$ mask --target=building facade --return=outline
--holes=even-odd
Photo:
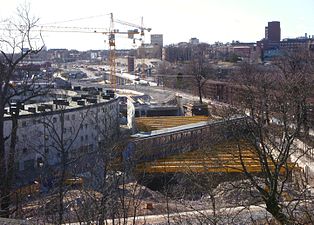
[[[70,101],[64,100],[54,101],[53,104],[30,105],[26,105],[25,110],[21,111],[18,121],[18,126],[15,167],[17,171],[32,171],[44,166],[51,166],[58,165],[61,160],[62,154],[66,154],[69,160],[87,153],[94,150],[102,145],[109,144],[109,140],[113,140],[118,134],[119,130],[119,98],[108,100],[80,100]],[[4,123],[6,136],[11,135],[12,124],[12,120],[10,116],[6,116]],[[8,139],[7,145],[11,142]]]
[[[135,61],[134,57],[130,56],[128,56],[128,73],[134,73],[135,69]]]
[[[281,33],[280,22],[278,21],[270,21],[272,22],[268,22],[268,26],[266,27],[265,28],[265,39],[270,41],[273,42],[280,42],[281,38]]]
[[[157,45],[161,47],[163,47],[163,35],[161,34],[151,34],[151,45]]]
[[[172,63],[180,61],[182,62],[185,61],[190,61],[192,58],[192,46],[188,43],[183,42],[175,45],[170,45],[163,48],[162,59]]]
[[[199,44],[199,39],[194,37],[190,39],[189,42],[191,44],[195,45]]]

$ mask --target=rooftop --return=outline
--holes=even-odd
[[[80,99],[72,100],[76,97],[71,97],[60,99],[58,99],[51,101],[29,104],[24,105],[20,111],[20,116],[37,115],[39,115],[45,112],[46,113],[55,113],[61,110],[71,111],[72,110],[94,105],[103,104],[112,100],[113,99],[109,100],[104,99],[99,96],[89,98],[85,97],[83,97]],[[5,118],[10,118],[11,116],[9,113],[9,109],[10,108],[6,107],[7,113],[5,114]],[[77,98],[81,98],[78,95]]]
[[[185,127],[189,127],[189,124],[193,124],[196,125],[195,123],[207,121],[209,120],[209,117],[205,116],[163,116],[159,117],[139,117],[135,119],[136,125],[139,131],[144,132],[149,132],[159,130],[161,129],[166,130],[173,130],[168,128],[172,128],[180,126],[180,129],[184,129]]]

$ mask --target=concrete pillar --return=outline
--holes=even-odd
[[[182,96],[178,95],[176,95],[176,99],[178,108],[179,108],[179,113],[178,111],[179,116],[180,116],[184,115],[184,111],[183,107]]]

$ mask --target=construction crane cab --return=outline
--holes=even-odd
[[[118,34],[127,34],[129,39],[133,39],[133,41],[134,45],[136,40],[140,40],[143,48],[144,44],[144,39],[145,31],[150,32],[151,28],[144,27],[143,22],[143,16],[141,19],[141,25],[139,25],[124,21],[116,19],[114,21],[113,13],[111,13],[110,16],[110,26],[108,34],[109,42],[109,54],[110,76],[110,80],[111,86],[115,91],[116,89],[117,84],[116,73],[116,65],[115,58],[116,60],[115,47],[116,46],[115,39],[115,35]],[[136,29],[125,31],[127,32],[121,32],[118,30],[113,28],[115,23],[128,26],[135,28]],[[140,34],[141,38],[139,39],[134,38],[135,33],[136,34]],[[146,71],[142,70],[142,77],[145,77],[145,72]],[[143,66],[143,62],[142,62],[142,68]]]

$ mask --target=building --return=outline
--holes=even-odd
[[[313,49],[314,41],[314,39],[306,38],[294,38],[292,39],[283,39],[279,44],[280,49],[291,51],[291,50],[304,49],[309,49],[309,50]]]
[[[252,62],[259,62],[260,60],[261,51],[259,46],[256,45],[256,43],[238,43],[231,46],[230,45],[229,52],[232,53],[241,58],[241,60]]]
[[[147,44],[149,45],[146,45],[138,47],[137,52],[137,58],[147,58],[151,59],[154,58],[161,59],[162,55],[162,47],[158,45],[153,45]]]
[[[281,40],[281,30],[279,21],[268,22],[268,26],[265,29],[265,38],[257,42],[257,46],[261,49],[261,60],[271,60],[276,57],[283,55],[286,51],[295,51],[300,49],[314,51],[314,40],[313,36],[305,34],[303,37],[293,38],[288,38]]]
[[[133,56],[128,56],[128,73],[134,73],[135,68],[134,61],[135,61]]]
[[[262,54],[261,55],[262,60],[271,60],[276,57],[283,55],[285,52],[296,51],[303,49],[304,50],[313,51],[314,49],[314,39],[306,38],[308,39],[302,38],[290,38],[288,39],[283,39],[282,41],[278,42],[270,42],[267,40],[257,41],[257,45],[261,50]]]
[[[163,60],[165,60],[172,63],[180,61],[182,62],[185,61],[190,61],[192,58],[192,46],[188,43],[184,42],[182,42],[175,45],[170,45],[163,48],[163,52],[162,54]]]
[[[199,39],[198,39],[194,37],[195,38],[191,38],[189,42],[190,44],[195,45],[199,44]]]
[[[115,98],[107,100],[100,97],[102,96],[90,97],[83,95],[64,99],[57,99],[52,102],[28,105],[23,106],[24,110],[20,110],[20,115],[18,121],[18,126],[15,167],[17,171],[22,172],[22,174],[30,174],[35,176],[37,171],[44,165],[46,167],[56,167],[61,161],[62,151],[66,152],[68,160],[81,156],[96,149],[101,145],[105,145],[117,135],[119,128],[119,98]],[[4,126],[5,136],[9,136],[12,128],[12,118],[8,112],[5,117]],[[7,141],[7,149],[8,149],[10,141]]]
[[[271,42],[280,42],[281,38],[281,33],[280,22],[278,21],[271,21],[273,22],[268,22],[268,26],[266,27],[265,28],[265,39]]]
[[[163,47],[163,35],[161,34],[151,34],[151,45],[157,45],[161,47]]]

